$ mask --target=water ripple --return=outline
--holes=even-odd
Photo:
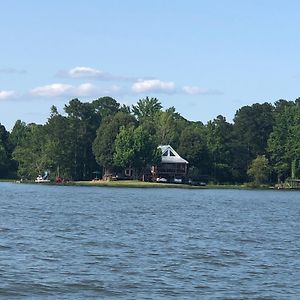
[[[298,299],[300,292],[298,284],[300,280],[300,194],[275,191],[186,190],[86,188],[27,185],[0,183],[1,192],[0,199],[0,299],[223,299]]]

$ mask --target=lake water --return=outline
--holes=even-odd
[[[49,186],[5,183],[0,183],[0,299],[281,299],[300,299],[300,192],[226,190],[142,189]]]

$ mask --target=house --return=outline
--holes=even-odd
[[[161,163],[156,166],[153,166],[151,172],[154,179],[158,181],[178,182],[182,182],[186,176],[188,171],[188,161],[184,159],[169,145],[161,145],[157,148],[161,149],[162,155],[161,159]]]

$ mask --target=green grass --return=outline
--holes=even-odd
[[[130,180],[108,181],[104,181],[73,181],[62,184],[68,186],[86,186],[105,187],[128,188],[171,188],[194,189],[269,189],[269,186],[254,186],[247,184],[234,185],[230,184],[214,184],[210,183],[205,186],[194,186],[186,184],[163,183],[149,182],[144,182],[136,180]],[[0,182],[16,182],[16,179],[0,179]],[[22,183],[34,183],[34,181],[26,180]],[[48,185],[56,185],[55,181],[51,181]]]
[[[17,180],[15,179],[0,179],[0,182],[14,182]]]
[[[68,183],[67,185],[89,186],[110,187],[118,187],[123,188],[121,187],[145,188],[173,188],[196,189],[260,189],[264,188],[265,189],[270,187],[253,187],[246,184],[235,185],[231,184],[209,184],[205,186],[194,186],[187,184],[164,183],[148,182],[144,182],[136,180],[122,180],[118,181],[79,181]]]
[[[76,185],[85,186],[89,186],[110,187],[116,187],[141,188],[177,188],[202,189],[207,187],[205,187],[193,186],[185,184],[160,183],[152,182],[145,182],[134,180],[124,180],[120,181],[81,181],[73,182],[72,184]]]
[[[205,186],[194,186],[187,184],[162,183],[150,182],[144,182],[136,180],[123,180],[119,181],[78,181],[69,183],[66,185],[87,186],[112,187],[125,188],[172,188],[195,189],[245,189],[243,190],[250,189],[269,189],[269,186],[253,186],[246,184],[232,185],[234,184],[209,184]]]

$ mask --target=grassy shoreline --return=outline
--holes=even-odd
[[[205,188],[207,187],[199,186],[193,186],[185,184],[164,183],[148,182],[144,182],[136,180],[123,180],[121,181],[78,181],[73,183],[74,185],[85,186],[107,187],[128,188],[183,188],[187,189],[198,188]]]
[[[144,182],[136,180],[109,181],[104,181],[101,180],[97,181],[77,181],[65,184],[67,185],[82,186],[104,187],[127,188],[168,188],[191,189],[258,189],[244,185],[223,185],[209,184],[205,186],[199,186],[187,184],[166,183],[148,182]],[[264,187],[264,189],[270,189],[268,188]],[[263,189],[260,187],[259,189]]]
[[[56,184],[55,182],[45,183],[51,185],[74,186],[108,187],[123,188],[169,188],[192,189],[262,189],[262,187],[251,187],[244,185],[223,185],[209,184],[205,186],[195,186],[187,184],[164,183],[148,182],[144,182],[136,180],[108,181],[104,181],[101,180],[97,181],[74,181],[68,182],[61,184]],[[0,182],[5,182],[20,183],[19,179],[0,179]],[[28,180],[21,182],[27,184],[37,184],[33,181]],[[264,187],[264,189],[268,189],[270,187]]]

